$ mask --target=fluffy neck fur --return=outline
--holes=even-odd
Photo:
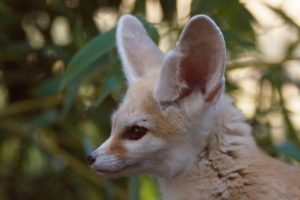
[[[251,130],[248,124],[246,124],[240,111],[233,106],[229,97],[222,95],[218,104],[218,110],[213,125],[209,131],[206,147],[197,155],[197,158],[189,170],[187,170],[183,173],[169,179],[163,178],[158,178],[164,200],[169,200],[199,199],[199,194],[203,197],[200,199],[225,199],[230,189],[241,187],[242,182],[241,177],[249,164],[250,157],[254,155],[258,151],[251,135]],[[193,195],[198,195],[194,197]]]

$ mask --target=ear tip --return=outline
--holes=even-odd
[[[203,20],[213,21],[212,18],[207,15],[203,14],[197,14],[199,15],[195,15],[190,19],[193,20],[197,20],[195,19],[200,20],[200,19]]]
[[[210,25],[216,29],[219,30],[219,28],[215,22],[212,18],[208,16],[203,14],[201,14],[193,16],[190,20],[190,24],[193,25],[191,24],[198,23],[196,24],[200,23],[203,24],[201,23],[206,23]]]
[[[138,28],[139,29],[143,28],[143,26],[139,19],[138,18],[132,15],[128,14],[121,16],[118,22],[118,24],[117,29],[122,30],[125,28],[125,30],[129,29],[129,30],[134,28]]]
[[[121,22],[121,24],[131,21],[138,21],[138,20],[135,16],[128,14],[124,14],[126,15],[121,16],[119,20],[119,25]]]
[[[192,27],[199,27],[200,29],[204,29],[212,31],[212,33],[213,33],[217,34],[220,39],[220,40],[224,42],[224,38],[222,32],[219,27],[212,18],[208,16],[203,14],[199,14],[194,16],[190,19],[188,25],[186,26]],[[185,29],[189,29],[186,27],[185,27]]]
[[[138,18],[132,15],[128,14],[121,16],[118,22],[117,27],[117,31],[116,29],[117,35],[117,37],[122,37],[122,35],[138,31],[144,33],[145,33],[144,27]]]

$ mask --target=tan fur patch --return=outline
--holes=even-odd
[[[154,84],[159,76],[160,70],[155,69],[149,72],[141,81],[138,81],[134,84],[127,90],[126,99],[115,114],[112,119],[112,125],[115,132],[121,133],[124,129],[124,123],[121,122],[125,117],[135,115],[131,113],[142,113],[150,119],[153,126],[148,130],[153,134],[158,137],[166,139],[175,139],[179,136],[182,136],[182,127],[185,127],[181,124],[183,119],[178,119],[182,117],[182,113],[177,113],[175,110],[170,112],[166,112],[162,113],[157,102],[156,101],[153,96]],[[129,125],[130,126],[135,124],[125,124],[125,126]],[[179,125],[174,127],[174,124]],[[122,140],[122,138],[119,139]]]
[[[112,155],[113,155],[119,158],[123,158],[127,157],[128,152],[127,150],[124,146],[122,142],[122,138],[117,137],[115,138],[114,138],[112,142],[107,151],[107,154]]]

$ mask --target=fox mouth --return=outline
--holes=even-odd
[[[116,177],[123,176],[123,173],[131,169],[136,169],[140,167],[141,165],[137,163],[132,163],[134,164],[130,164],[120,168],[114,169],[95,169],[98,174],[108,177]]]

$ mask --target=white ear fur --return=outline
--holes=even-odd
[[[183,31],[176,46],[176,49],[167,53],[164,60],[160,78],[154,91],[154,95],[157,101],[163,103],[169,103],[181,99],[194,92],[201,92],[206,101],[212,101],[216,99],[223,90],[224,84],[224,75],[226,54],[225,43],[221,32],[215,23],[208,17],[204,15],[199,15],[193,17],[186,26]]]
[[[123,69],[129,85],[133,83],[144,75],[150,68],[155,67],[159,67],[163,59],[164,55],[155,44],[149,37],[146,32],[142,24],[136,17],[129,15],[125,15],[120,18],[118,23],[117,30],[117,48],[123,65]]]

